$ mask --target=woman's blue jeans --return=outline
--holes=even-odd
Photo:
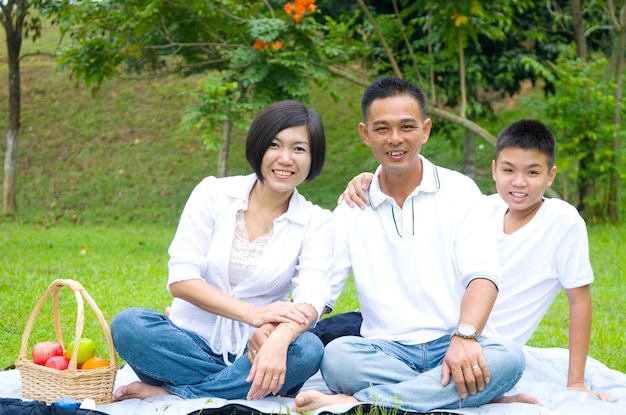
[[[479,340],[490,371],[490,383],[481,391],[462,400],[452,379],[446,387],[441,386],[441,365],[450,344],[450,337],[446,336],[428,343],[412,345],[406,345],[391,341],[370,339],[354,336],[346,336],[335,339],[327,345],[321,365],[321,372],[331,392],[351,395],[362,402],[405,411],[429,412],[436,409],[455,409],[480,406],[500,397],[512,388],[521,378],[526,363],[522,349],[513,341],[500,338]]]
[[[246,379],[251,368],[246,353],[238,359],[232,359],[231,365],[226,364],[221,356],[213,353],[205,342],[196,334],[181,329],[174,324],[164,315],[155,311],[135,308],[122,311],[111,322],[111,332],[115,347],[119,354],[133,369],[142,382],[162,387],[168,391],[183,398],[217,397],[227,399],[245,399],[251,385]],[[284,386],[278,393],[284,396],[295,394],[306,380],[318,370],[324,351],[322,342],[312,333],[304,332],[289,346],[287,358],[287,371]]]

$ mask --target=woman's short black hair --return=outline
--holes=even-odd
[[[259,113],[253,121],[249,129],[246,141],[246,159],[262,183],[264,179],[261,172],[262,159],[266,151],[279,132],[288,128],[299,126],[305,126],[309,136],[311,156],[311,167],[306,180],[311,181],[320,174],[325,160],[325,134],[321,118],[314,109],[305,107],[302,103],[292,100],[285,100],[274,103]]]

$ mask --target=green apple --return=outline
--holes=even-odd
[[[85,338],[80,338],[79,345],[77,355],[77,364],[81,365],[90,358],[94,357],[95,353],[95,343],[91,339]],[[74,342],[72,342],[67,349],[67,353],[70,358],[73,352]]]

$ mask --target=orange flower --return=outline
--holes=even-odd
[[[262,50],[266,48],[267,48],[267,46],[262,40],[257,38],[254,43],[253,46],[254,49],[258,50]]]
[[[287,2],[283,8],[288,15],[292,17],[295,22],[298,23],[306,12],[313,13],[316,9],[315,0],[294,0],[294,2]]]
[[[266,50],[271,47],[271,49],[276,50],[283,48],[284,45],[282,41],[275,41],[270,44],[264,42],[260,39],[256,39],[253,45],[254,49],[259,51]]]

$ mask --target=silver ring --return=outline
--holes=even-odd
[[[255,350],[251,350],[251,354],[253,354],[253,355],[257,353],[257,351]]]
[[[472,367],[473,371],[475,369],[477,369],[481,367],[478,365],[476,365]]]
[[[275,376],[271,378],[273,379],[271,380],[278,380],[279,378],[280,377]]]

